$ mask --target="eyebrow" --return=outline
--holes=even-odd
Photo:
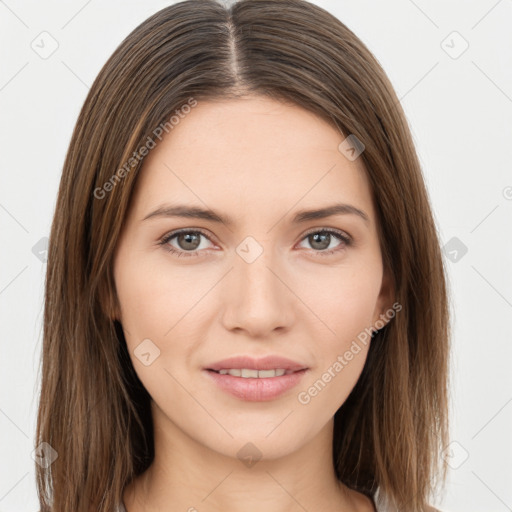
[[[193,206],[183,205],[166,205],[161,206],[144,217],[142,221],[152,218],[159,217],[175,217],[201,219],[224,224],[228,226],[233,226],[235,222],[232,218],[224,214],[221,214],[210,209],[205,209]],[[355,215],[363,219],[367,225],[370,223],[369,216],[362,210],[352,205],[343,203],[338,203],[318,209],[306,210],[298,211],[292,219],[292,223],[296,224],[305,222],[311,220],[323,219],[335,215]]]

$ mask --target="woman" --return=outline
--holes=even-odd
[[[45,467],[36,467],[41,512],[87,511],[230,510],[425,511],[447,469],[438,454],[447,443],[447,379],[449,328],[445,275],[438,237],[420,167],[403,111],[386,75],[364,44],[341,22],[322,9],[303,0],[242,0],[228,8],[210,0],[188,0],[161,10],[137,27],[123,42],[101,70],[80,113],[65,162],[50,239],[46,288],[41,392],[36,444],[47,443],[56,454]]]

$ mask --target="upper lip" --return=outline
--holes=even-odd
[[[222,369],[252,369],[259,370],[282,369],[293,371],[297,371],[307,369],[307,366],[295,361],[276,355],[271,355],[261,358],[254,358],[250,356],[243,356],[233,357],[212,363],[205,368],[207,370],[211,370],[218,371]]]

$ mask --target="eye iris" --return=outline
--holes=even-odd
[[[320,232],[321,233],[317,233],[310,235],[309,236],[310,241],[312,247],[321,250],[325,249],[329,246],[330,240],[330,233]],[[318,242],[319,239],[323,239],[320,243],[320,247],[314,245]]]
[[[185,250],[193,250],[197,248],[200,244],[200,233],[193,233],[187,232],[189,233],[182,233],[177,236],[179,247]],[[185,244],[182,243],[183,239],[185,242]],[[195,238],[194,242],[191,240]]]

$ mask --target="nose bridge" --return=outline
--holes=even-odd
[[[279,327],[285,327],[291,319],[289,291],[279,278],[278,254],[273,250],[268,239],[265,244],[248,235],[236,248],[233,260],[233,270],[230,277],[225,297],[225,323],[228,328],[238,327],[249,331],[253,334],[267,332]]]
[[[270,269],[276,266],[276,255],[271,246],[269,240],[263,241],[259,241],[252,236],[248,236],[236,247],[236,255],[234,263],[236,278],[240,280],[241,286],[241,298],[246,299],[256,304],[260,301],[264,301],[267,304],[277,299],[277,294],[283,291],[278,289],[276,275]]]

